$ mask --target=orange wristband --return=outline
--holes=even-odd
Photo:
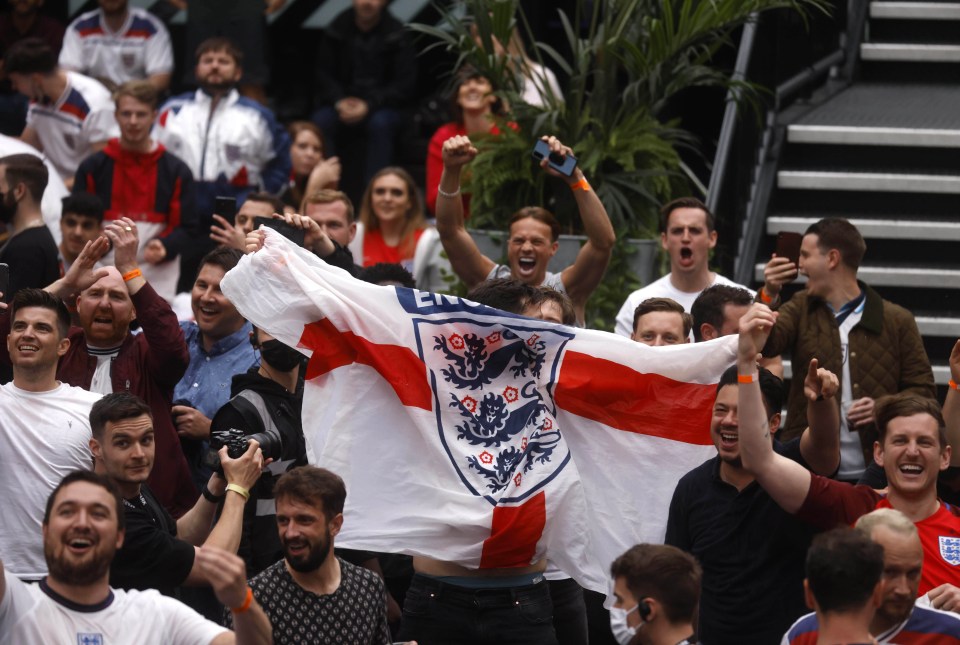
[[[139,267],[135,269],[130,271],[122,276],[122,278],[125,282],[129,281],[138,277],[142,277],[142,272]]]
[[[773,301],[772,297],[768,295],[763,287],[761,287],[759,293],[761,301],[765,304],[769,304]]]
[[[738,374],[737,381],[738,379],[738,383],[746,384],[756,382],[756,375],[748,374]]]
[[[253,600],[253,595],[252,588],[248,586],[247,589],[247,593],[245,599],[243,603],[240,607],[231,608],[231,612],[234,613],[239,614],[247,612],[250,608],[252,604]]]
[[[582,190],[588,193],[591,189],[591,185],[587,182],[586,178],[582,178],[581,180],[575,183],[570,185],[571,190]]]
[[[948,384],[950,388],[956,390],[960,389],[960,385],[952,379],[950,379]]]

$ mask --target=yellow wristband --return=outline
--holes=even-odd
[[[575,183],[570,185],[571,190],[582,190],[588,193],[591,189],[591,185],[587,182],[586,178],[582,178],[582,179]]]
[[[232,491],[242,496],[245,500],[249,500],[250,496],[249,490],[242,487],[238,485],[233,483],[229,483],[226,487],[226,491]]]
[[[738,374],[737,381],[738,379],[738,383],[752,383],[756,381],[756,374]]]
[[[960,385],[952,379],[950,379],[948,384],[950,388],[956,390],[960,389]]]
[[[253,601],[253,597],[252,588],[248,586],[247,589],[247,593],[244,601],[242,605],[238,607],[232,608],[229,610],[233,613],[239,614],[247,612],[250,608]]]
[[[135,269],[130,271],[122,276],[122,278],[125,282],[129,281],[138,277],[142,277],[142,272],[139,267]]]

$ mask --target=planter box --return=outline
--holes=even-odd
[[[659,240],[649,240],[629,239],[628,243],[637,250],[629,259],[630,268],[644,286],[656,279],[654,271],[660,248]],[[505,246],[508,232],[491,230],[476,230],[470,229],[470,233],[482,253],[488,257],[500,263],[505,262],[506,253]],[[548,266],[548,270],[557,273],[573,263],[580,248],[587,238],[581,235],[560,235],[558,249]]]

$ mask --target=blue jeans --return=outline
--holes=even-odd
[[[322,130],[325,140],[324,157],[337,155],[338,137],[345,134],[355,137],[363,133],[365,141],[364,169],[363,182],[365,186],[377,171],[394,163],[394,151],[396,134],[401,123],[401,115],[397,110],[390,108],[381,108],[371,111],[363,122],[353,125],[346,125],[340,122],[338,114],[333,107],[327,106],[317,110],[311,117],[314,123]]]
[[[545,580],[533,585],[509,588],[473,589],[452,585],[418,574],[414,577],[405,599],[402,621],[398,639],[402,641],[416,640],[419,645],[557,645],[558,641],[553,626],[552,608],[548,584]]]

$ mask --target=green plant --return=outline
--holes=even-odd
[[[731,87],[746,98],[755,87],[730,79],[726,72],[710,65],[717,50],[730,43],[731,33],[754,13],[773,9],[826,10],[829,0],[635,0],[577,1],[573,15],[557,11],[566,36],[567,57],[543,42],[535,42],[529,25],[516,0],[463,0],[467,18],[441,6],[442,27],[419,24],[411,26],[458,56],[458,65],[467,62],[476,67],[499,88],[498,93],[512,109],[508,119],[516,128],[501,124],[499,136],[478,137],[479,152],[463,185],[472,195],[473,226],[500,227],[520,204],[549,204],[568,231],[576,229],[575,209],[530,161],[531,141],[544,134],[555,134],[576,152],[581,166],[606,208],[617,231],[647,238],[656,232],[657,206],[678,194],[690,194],[690,175],[677,152],[684,147],[696,148],[696,140],[675,121],[661,122],[660,115],[668,101],[682,90],[697,86]],[[547,92],[542,107],[521,102],[521,79],[515,71],[522,62],[503,54],[499,43],[508,43],[515,29],[524,36],[530,57],[542,65],[545,57],[569,79],[563,98]]]

